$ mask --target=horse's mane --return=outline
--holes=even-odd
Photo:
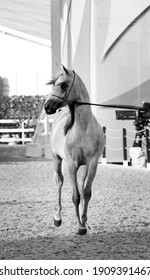
[[[70,117],[67,121],[64,128],[64,133],[66,136],[67,133],[72,127],[74,123],[75,119],[75,104],[70,104],[68,105],[70,112]]]

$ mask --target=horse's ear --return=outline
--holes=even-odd
[[[62,64],[61,63],[62,69],[66,72],[64,73],[69,74],[69,70]]]

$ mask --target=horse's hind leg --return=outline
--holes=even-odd
[[[54,216],[54,223],[56,227],[57,225],[57,227],[61,225],[62,220],[61,213],[62,208],[61,201],[61,193],[63,182],[63,177],[61,168],[62,166],[62,159],[57,155],[53,157],[54,171],[54,176],[56,184],[58,188],[58,189],[57,206],[55,215]]]
[[[85,164],[83,167],[82,165],[79,169],[78,174],[78,186],[81,191],[81,198],[80,207],[81,205],[80,209],[80,213],[82,213],[84,208],[84,186],[85,180],[87,176],[87,167]],[[86,226],[81,224],[79,227],[78,232],[79,235],[85,235],[87,232]],[[80,220],[81,222],[82,217],[82,215]]]

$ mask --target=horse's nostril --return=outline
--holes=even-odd
[[[46,114],[51,114],[51,110],[49,102],[46,102],[44,106],[44,108],[46,112]]]
[[[48,105],[44,106],[45,112],[48,113],[48,106],[46,106]]]

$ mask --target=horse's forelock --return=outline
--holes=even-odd
[[[51,78],[49,82],[48,81],[47,85],[55,85],[56,82],[62,74],[62,71],[60,71],[60,72],[56,74],[56,76]]]
[[[46,85],[54,85],[55,83],[55,81],[54,80],[50,80]]]

